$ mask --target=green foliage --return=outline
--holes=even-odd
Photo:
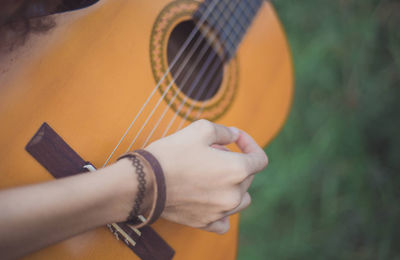
[[[239,259],[400,259],[400,127],[400,87],[400,2],[396,0],[337,0],[275,1],[275,6],[287,32],[293,55],[296,72],[296,92],[291,114],[282,132],[266,149],[271,161],[267,169],[256,177],[251,190],[253,201],[252,206],[241,215]]]

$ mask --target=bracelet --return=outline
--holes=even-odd
[[[150,216],[148,220],[148,224],[154,223],[161,215],[165,207],[166,199],[166,186],[165,177],[161,166],[158,161],[151,153],[144,150],[136,150],[135,152],[143,157],[150,165],[153,171],[155,178],[156,183],[155,194],[155,198],[156,198],[151,211]]]
[[[118,160],[125,158],[127,158],[131,160],[135,168],[138,175],[138,191],[133,208],[130,213],[126,221],[128,224],[132,225],[136,228],[138,228],[154,223],[161,215],[165,207],[166,197],[166,191],[165,178],[161,166],[156,158],[150,153],[144,150],[137,150],[121,156]],[[155,178],[154,200],[150,212],[149,216],[145,218],[141,215],[139,215],[140,211],[140,207],[143,201],[145,194],[146,185],[145,176],[143,169],[144,168],[141,162],[146,163],[152,171]]]
[[[132,163],[135,169],[136,175],[137,173],[138,187],[138,191],[135,198],[134,205],[126,221],[130,224],[135,225],[137,225],[141,223],[139,215],[142,203],[145,195],[146,187],[145,173],[143,172],[144,167],[141,162],[140,159],[138,159],[136,155],[132,154],[126,154],[117,159],[119,160],[125,158],[127,158],[132,161]]]

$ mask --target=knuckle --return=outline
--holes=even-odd
[[[214,133],[215,132],[215,128],[212,122],[209,121],[205,119],[201,119],[195,122],[197,126],[200,131],[207,135],[210,135]]]
[[[225,199],[223,200],[223,204],[222,206],[225,211],[229,211],[234,209],[238,207],[240,205],[241,201],[241,196],[239,191],[234,191],[236,192],[231,192],[229,196]]]
[[[258,166],[258,161],[256,160],[254,160],[256,156],[252,155],[254,156],[250,156],[246,157],[245,164],[244,162],[245,170],[246,172],[250,174],[253,174],[255,170]]]
[[[232,203],[233,209],[238,207],[241,203],[242,199],[242,197],[240,193],[240,191],[236,191],[238,192],[235,192],[234,197],[232,199]]]
[[[260,165],[258,167],[258,171],[261,171],[267,167],[268,163],[268,158],[265,152],[263,151],[261,151],[258,157],[256,157],[259,163],[256,165]]]
[[[204,229],[210,232],[213,232],[217,234],[223,234],[229,231],[230,227],[230,225],[229,218],[223,218],[219,220],[212,223]]]
[[[195,125],[200,128],[206,128],[210,127],[211,123],[211,122],[205,119],[202,119],[195,121],[194,124]]]
[[[245,196],[246,196],[246,201],[244,207],[246,208],[250,206],[251,205],[252,199],[249,193],[247,192]]]
[[[246,165],[243,163],[239,161],[236,162],[231,164],[231,167],[230,171],[232,174],[235,183],[239,183],[243,181],[248,175],[248,171]]]
[[[264,157],[263,166],[263,168],[266,168],[269,162],[269,159],[267,155],[265,154],[267,153],[263,153]]]

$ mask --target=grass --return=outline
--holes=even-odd
[[[266,149],[270,162],[268,168],[257,176],[250,190],[253,200],[252,206],[241,215],[239,259],[400,259],[400,166],[400,53],[400,2],[393,0],[335,0],[316,0],[294,1],[275,1],[275,6],[285,27],[292,49],[296,73],[296,92],[291,114],[282,132]]]

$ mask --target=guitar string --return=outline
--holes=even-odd
[[[181,117],[181,121],[176,131],[180,130],[186,121],[188,117],[191,113],[195,106],[199,103],[198,99],[204,92],[207,88],[208,83],[214,78],[216,72],[217,72],[216,70],[214,74],[209,74],[200,87],[201,91],[199,91],[199,95],[195,97],[194,101],[190,106],[183,117]],[[161,137],[165,137],[172,126],[172,124],[177,117],[178,113],[175,113],[175,114],[171,121],[167,127],[164,131]],[[218,89],[215,89],[219,86],[216,84],[211,84],[212,87],[211,87],[206,95],[207,97],[209,93],[213,93]],[[201,112],[210,101],[209,100],[205,102],[202,102],[202,106],[200,109]],[[246,12],[247,18],[249,18],[253,15],[249,14],[249,13],[247,9],[240,8],[244,12]],[[201,113],[200,111],[194,118],[194,120],[196,120],[200,117]],[[241,20],[239,20],[240,24],[242,28],[246,28]],[[211,71],[217,69],[217,64],[214,64],[213,69],[212,67]],[[233,29],[237,29],[234,26]],[[227,35],[230,37],[231,34]],[[230,6],[232,11],[232,6]],[[212,83],[216,83],[214,82],[212,81]]]
[[[108,163],[122,142],[126,137],[129,131],[130,131],[140,115],[141,115],[145,108],[152,98],[161,84],[163,82],[170,72],[171,68],[173,68],[193,39],[198,31],[200,30],[200,26],[202,26],[208,17],[211,13],[211,12],[218,2],[218,0],[213,0],[204,13],[201,18],[184,43],[176,55],[168,68],[154,88],[150,95],[146,100],[139,111],[134,118],[110,154],[103,165],[104,168]]]
[[[195,101],[191,106],[186,113],[184,117],[181,118],[181,121],[176,131],[178,131],[183,127],[185,122],[186,122],[188,117],[192,111],[194,107],[198,102],[199,101]],[[198,120],[201,116],[206,106],[210,101],[208,100],[207,102],[203,102],[200,106],[200,108],[197,114],[194,118],[193,121]],[[253,2],[251,1],[249,1],[251,6],[253,9],[254,10],[258,10],[259,8],[262,4],[262,2],[258,2],[258,5],[254,6]],[[240,9],[248,14],[249,14],[248,10],[245,8]],[[166,135],[165,131],[162,137],[163,137]],[[211,90],[214,91],[215,87]]]
[[[117,145],[114,149],[113,151],[107,159],[103,166],[104,167],[105,167],[112,156],[115,152],[122,141],[125,137],[144,108],[144,106],[146,106],[150,99],[154,94],[157,89],[161,83],[162,82],[159,82],[153,91],[150,96],[146,101],[139,112],[130,125]],[[177,54],[174,59],[175,60],[171,63],[171,67],[169,67],[165,73],[160,81],[164,80],[172,67],[175,62],[179,59],[178,54]],[[182,53],[180,53],[180,55],[183,53],[183,45],[178,53],[182,51]],[[186,42],[190,42],[192,40],[186,40]],[[174,119],[175,118],[178,113],[175,113]],[[215,0],[215,4],[217,1],[219,0]],[[192,32],[196,30],[194,28]],[[194,33],[192,38],[194,37],[195,33]],[[203,90],[199,91],[201,92],[205,91]],[[216,51],[213,56],[215,56]],[[215,65],[215,63],[213,67],[214,69]],[[197,32],[199,29],[198,27]],[[218,47],[220,48],[219,44]],[[203,34],[206,35],[206,34],[207,33]],[[210,46],[212,46],[211,43]],[[187,47],[186,45],[185,49]],[[191,95],[189,94],[188,94],[189,96]],[[203,17],[205,16],[204,14]],[[150,138],[149,136],[148,139]]]
[[[181,91],[177,89],[174,95],[171,99],[156,123],[153,127],[149,134],[146,138],[142,146],[143,147],[147,144],[150,139],[166,114],[169,110],[172,104]],[[186,74],[184,80],[179,85],[183,86],[187,83],[191,76],[191,74],[200,61],[200,60],[204,58],[203,53],[208,51],[209,49],[207,45],[206,45],[202,48],[200,56],[197,57],[196,60],[190,69],[192,71]],[[181,104],[184,104],[187,99],[192,93],[195,89],[195,85],[193,84],[192,84],[188,92],[186,93],[184,98]],[[212,56],[213,57],[215,56],[215,52]],[[179,112],[179,108],[176,113]],[[206,62],[207,63],[209,57]],[[197,77],[199,76],[198,74]]]
[[[252,10],[258,10],[263,3],[262,1],[256,1],[258,2],[255,6],[253,1],[249,1],[250,7],[254,9]],[[202,103],[204,104],[201,104],[200,108],[197,114],[194,118],[196,118],[193,120],[196,120],[200,118],[202,113],[203,112],[205,107],[206,107],[206,103]],[[183,123],[186,121],[186,117],[184,120],[182,120],[177,130],[178,131],[183,127]],[[241,11],[243,11],[247,13],[248,15],[248,10],[246,8],[242,8]]]
[[[164,93],[164,94],[160,99],[156,106],[150,114],[146,120],[145,124],[141,128],[136,136],[129,146],[130,147],[126,150],[129,151],[132,147],[133,145],[136,141],[143,130],[146,124],[147,124],[154,113],[156,109],[161,102],[167,92],[171,87],[175,80],[173,80]],[[166,113],[168,109],[171,105],[173,101],[179,92],[177,92],[175,96],[171,101],[160,119],[159,120],[155,127],[153,129],[148,137],[145,142],[146,145],[152,134],[154,133],[155,129],[159,124]],[[231,3],[229,6],[231,10],[234,10],[234,5],[233,7]],[[179,114],[179,111],[177,111],[176,115],[175,115],[173,120],[175,120],[178,112]],[[182,108],[184,103],[179,106]],[[205,35],[208,33],[206,32],[203,34]],[[186,65],[187,62],[184,62],[186,63],[182,66]],[[185,103],[187,99],[188,98],[185,98]],[[248,11],[245,8],[246,12]],[[235,5],[238,3],[237,1]],[[242,27],[244,27],[243,24]],[[110,158],[112,156],[111,154]],[[181,69],[180,72],[182,71]],[[202,92],[204,91],[199,91]],[[191,113],[186,113],[189,114]]]
[[[198,99],[202,94],[200,94],[199,97],[196,97],[186,112],[184,117],[181,118],[181,122],[178,127],[178,131],[191,113],[197,103],[199,103]],[[202,93],[207,89],[207,85],[215,75],[211,74],[212,75],[207,75],[207,77],[203,83],[202,82],[202,86],[205,88],[201,88],[201,93]],[[167,127],[162,135],[162,137],[166,136],[169,130],[172,126],[173,121],[176,119],[177,115],[175,115],[172,121]],[[216,84],[211,84],[212,88],[211,87],[206,95],[207,97],[209,93],[213,93],[218,89],[216,89],[218,85]],[[210,70],[212,71],[217,68],[216,64],[214,64],[213,68]],[[251,17],[251,13],[250,16],[246,8],[247,18]],[[246,28],[243,25],[242,21],[239,21],[242,28]],[[205,101],[207,102],[203,102],[204,105],[208,103],[210,101]],[[196,120],[200,117],[196,116],[195,119]],[[235,29],[237,28],[233,27],[231,28]],[[230,37],[231,34],[227,35]]]
[[[129,146],[128,150],[126,151],[129,151],[144,128],[144,126],[142,126],[141,131],[140,129],[137,135]],[[175,80],[173,80],[167,90],[167,91],[165,91],[163,95],[159,100],[159,102],[163,99],[165,94],[168,90],[172,85]],[[207,36],[208,31],[201,35],[204,37],[198,37],[202,39],[200,40],[201,42],[204,38],[206,34]],[[154,112],[155,110],[154,108],[152,112],[146,121],[144,125],[145,125]],[[171,105],[171,103],[174,101],[172,100],[168,106],[164,111],[168,110]],[[206,45],[202,48],[207,50],[210,48],[204,48],[208,45]],[[147,140],[151,138],[152,133],[151,133],[148,138]],[[204,56],[204,55],[200,55],[197,57],[201,57]],[[195,59],[199,61],[202,59],[197,59]],[[186,65],[182,65],[181,68],[185,66]],[[177,89],[176,94],[179,93]],[[193,48],[192,49],[192,50],[196,48],[197,50],[197,47]],[[160,104],[158,103],[156,107],[155,108]],[[193,54],[189,55],[192,56],[192,55]],[[180,73],[181,72],[177,73],[180,74]],[[178,78],[178,76],[175,77]],[[217,1],[219,0],[215,0]],[[164,117],[163,115],[162,117]],[[159,121],[161,121],[160,119]],[[211,44],[210,45],[211,47]],[[197,62],[196,63],[197,65]],[[186,83],[186,80],[185,81]],[[175,100],[175,97],[174,98]]]
[[[199,82],[200,77],[206,72],[205,68],[208,68],[210,61],[214,60],[214,57],[218,57],[217,53],[221,50],[219,49],[221,45],[217,44],[218,49],[212,55],[208,57],[206,61],[201,70],[197,76],[189,91],[190,93],[186,95],[184,100],[181,104],[179,109],[175,113],[173,120],[170,121],[169,125],[163,135],[163,137],[168,130],[173,121],[179,113],[181,108],[185,104],[186,100],[191,94],[191,92],[196,88],[194,88]],[[146,139],[142,147],[144,147],[150,139],[156,129],[168,110],[173,100],[172,100],[166,108],[156,124]],[[200,53],[195,62],[196,65],[193,66],[191,72],[193,69],[204,56]],[[206,88],[207,87],[200,89],[196,96],[196,99],[200,97]],[[203,84],[205,87],[208,82],[215,77],[208,76]],[[211,71],[217,72],[216,67],[217,69],[218,62],[213,65]],[[189,73],[185,75],[184,83],[181,83],[183,87],[186,83],[186,82],[189,77]],[[212,43],[215,41],[212,39],[211,40],[210,48],[207,48],[207,50],[212,48]],[[234,29],[233,27],[231,31],[228,35],[228,37],[231,37],[231,33]],[[174,100],[176,96],[179,90],[177,90]],[[202,51],[204,50],[206,46],[204,46]],[[223,54],[228,53],[223,51]],[[214,33],[212,38],[215,37]],[[213,85],[214,88],[217,85]],[[223,56],[222,60],[225,58]],[[216,73],[211,73],[214,75]]]
[[[192,85],[190,93],[186,94],[185,97],[179,107],[175,112],[174,116],[173,116],[161,137],[161,138],[165,136],[168,132],[173,123],[177,117],[180,111],[183,107],[191,93],[194,88],[199,82],[200,77],[206,72],[205,69],[207,69],[215,54],[219,52],[218,49],[211,58],[210,56],[203,66],[202,70],[198,74],[196,78],[195,83]],[[194,100],[198,100],[207,88],[208,82],[212,80],[216,74],[218,66],[218,63],[214,63],[213,67],[211,69],[211,74],[207,75],[205,82],[200,86],[204,86],[204,88],[200,88]],[[147,144],[153,134],[168,110],[167,106],[162,115],[152,130],[142,146],[142,148]],[[232,29],[229,34],[228,32],[228,36],[232,41],[231,36],[234,29],[239,36],[241,31],[237,31],[236,27],[232,27]],[[206,95],[207,97],[211,91],[212,94],[216,90],[217,84],[213,84],[211,89]],[[231,1],[229,7],[232,12],[240,2],[236,2],[233,6]],[[193,108],[195,103],[193,103],[190,107],[185,116],[186,117],[189,115]],[[245,8],[245,12],[247,13],[247,18],[250,18],[252,16]],[[241,24],[242,28],[247,28],[243,24],[241,20],[236,20]],[[219,25],[222,20],[218,20]],[[240,9],[244,12],[243,8]],[[221,10],[221,13],[225,10]],[[216,45],[219,47],[220,49],[220,45]],[[222,59],[226,58],[224,56]],[[210,40],[211,42],[214,40]],[[195,101],[196,103],[199,101]]]
[[[151,131],[149,135],[145,140],[144,144],[141,146],[143,146],[147,143],[161,121],[169,109],[173,102],[180,92],[178,88],[175,94],[173,98],[172,98],[167,106],[164,110],[163,114],[160,117],[158,121]],[[127,150],[127,151],[131,150],[131,149],[138,139],[141,133],[143,132],[144,128],[147,124],[153,115],[156,109],[161,102],[163,98],[162,96],[157,104],[146,120],[145,122],[136,135],[133,140],[130,144]],[[174,82],[175,82],[175,78],[168,87],[171,88]],[[235,5],[239,3],[242,0],[235,0]],[[224,10],[222,10],[219,8],[221,15]],[[207,31],[202,35],[207,35],[208,29]],[[212,49],[212,44],[211,44],[209,48],[210,49]],[[211,40],[211,43],[213,43],[215,39]],[[231,6],[231,9],[234,9],[234,6]],[[232,5],[232,2],[229,3]],[[188,98],[186,98],[185,103],[187,99]],[[177,75],[176,78],[178,77]]]
[[[197,98],[201,96],[207,88],[207,85],[214,76],[210,77],[206,76],[208,77],[200,84],[201,91],[198,92],[201,93],[197,95],[194,102],[192,103],[188,109],[185,114],[185,120],[182,116],[182,121],[180,122],[185,122],[185,121],[192,111],[196,103],[197,104],[198,103]],[[161,138],[166,136],[171,127],[172,127],[173,123],[177,117],[178,114],[176,114],[162,134]],[[214,63],[213,68],[212,66],[211,71],[216,70],[217,72],[218,67],[218,63]],[[212,89],[208,92],[215,93],[213,92],[217,86],[217,84],[213,85],[214,84],[210,84],[213,86]],[[194,121],[198,119],[198,117],[196,117],[196,119]],[[180,129],[179,126],[177,131]]]
[[[217,46],[219,49],[211,54],[202,66],[195,79],[193,84],[191,84],[189,91],[185,95],[179,107],[175,112],[174,117],[169,123],[169,125],[172,124],[178,114],[194,90],[198,83],[200,79],[205,73],[210,64],[214,59],[214,58],[218,57],[217,53],[223,49],[219,45],[217,40]],[[215,33],[208,39],[211,45],[205,45],[200,52],[190,71],[185,76],[184,80],[179,84],[183,87],[186,84],[193,72],[195,68],[198,64],[205,56],[206,52],[212,50],[212,44],[215,43],[216,35]],[[142,145],[142,148],[146,146],[152,136],[165,116],[173,102],[181,91],[178,89],[173,97],[165,108],[162,114],[147,137]],[[198,97],[198,93],[204,93],[203,89],[200,89],[195,98],[196,100]],[[236,3],[238,3],[242,0],[237,0]],[[220,13],[222,15],[222,9]]]
[[[213,78],[217,75],[218,69],[217,71],[219,63],[214,63],[211,69],[210,68],[211,74],[207,75],[207,76],[206,80],[202,83],[201,82],[200,88],[200,89],[193,100],[192,104],[188,110],[185,115],[190,114],[192,108],[193,108],[194,104],[198,102],[197,100],[203,95],[205,90],[207,90],[207,86],[208,82],[207,78]],[[180,105],[173,117],[164,131],[161,137],[161,138],[166,136],[169,130],[172,126],[179,113],[185,104],[186,102],[187,97]],[[200,78],[207,68],[210,62],[208,62],[202,69],[199,73],[199,74],[194,84],[196,85],[200,83]],[[219,84],[215,84],[212,88],[209,89],[205,96],[208,97],[210,93],[215,93],[217,85]],[[222,61],[226,58],[225,53],[221,48],[221,45],[217,45],[219,49],[215,53],[219,53],[221,50],[224,55],[221,58]],[[231,33],[229,33],[227,37],[231,37]],[[202,86],[204,86],[204,88],[201,87]]]
[[[144,128],[144,127],[149,119],[152,115],[159,104],[164,98],[165,95],[169,90],[175,80],[174,78],[166,90],[160,98],[156,106],[153,110],[148,118],[137,135],[133,141],[130,145],[127,151],[129,151],[135,141],[140,133]],[[119,146],[140,114],[138,114],[133,121],[118,144],[114,149],[112,153],[107,159],[103,166],[104,167],[106,166],[108,162]],[[194,53],[198,46],[194,46],[196,47],[192,47],[191,53],[187,56],[187,60],[185,60],[183,65],[180,66],[179,71],[177,73],[179,76],[182,70],[180,69],[183,68],[186,64],[189,59]],[[161,80],[163,81],[171,70],[172,66],[172,63],[169,67]],[[197,41],[197,42],[201,43],[208,31],[201,35]],[[180,56],[176,55],[174,59],[173,64],[174,64],[179,60]],[[153,91],[152,96],[161,83],[162,82],[159,82]],[[194,38],[195,34],[200,30],[198,28],[197,30],[193,35],[191,38]],[[179,50],[184,50],[183,46],[186,45],[184,44]],[[200,28],[199,24],[200,22],[195,26]],[[191,42],[192,39],[188,40],[190,41],[186,40],[186,42]],[[214,5],[219,1],[215,0]],[[202,22],[201,24],[205,22],[206,17]],[[131,229],[135,231],[132,227],[128,227]],[[140,112],[141,114],[141,111],[145,108],[142,108]],[[192,32],[196,30],[194,29],[193,28]],[[209,6],[208,10],[211,10]],[[144,106],[147,104],[146,102]],[[202,16],[205,17],[205,15]],[[151,98],[150,96],[149,99]],[[183,51],[182,52],[183,55]]]
[[[185,68],[185,67],[194,53],[200,45],[203,40],[209,32],[210,32],[211,28],[207,27],[197,40],[195,44],[195,47],[192,48],[190,52],[187,56],[184,61],[179,68],[178,71],[169,84],[163,94],[159,99],[156,105],[155,105],[143,124],[131,142],[126,151],[126,152],[130,151],[133,146],[134,145],[146,126],[154,114],[156,110],[161,103],[168,92],[173,86],[175,82],[175,78],[178,78],[181,74]],[[177,90],[174,97],[172,98],[167,107],[167,111],[170,106],[171,106],[173,101],[179,93],[179,90]]]

